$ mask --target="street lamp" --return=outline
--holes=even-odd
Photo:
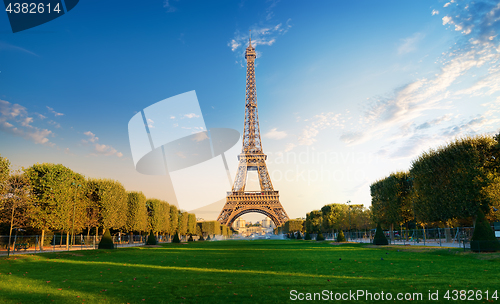
[[[350,204],[351,202],[349,199],[347,202],[349,210],[349,230],[348,237],[348,241],[350,240],[350,236],[351,224],[351,216],[350,214],[351,208]]]
[[[78,185],[74,182],[70,185],[75,186],[76,190],[75,191],[73,207],[74,207],[73,210],[72,228],[71,248],[71,250],[74,244],[74,227],[75,217],[76,201],[76,197],[78,189],[78,187],[82,187],[81,186],[79,183]]]

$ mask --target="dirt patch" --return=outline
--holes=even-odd
[[[157,245],[145,245],[142,247],[149,248],[156,248],[161,247],[163,246]]]

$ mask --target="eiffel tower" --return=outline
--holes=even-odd
[[[263,214],[269,217],[277,227],[285,223],[289,219],[279,200],[279,191],[274,190],[267,168],[266,163],[267,156],[263,153],[262,148],[258,118],[254,61],[256,57],[255,48],[252,46],[250,37],[245,56],[247,64],[245,118],[242,153],[238,156],[239,164],[232,191],[227,192],[226,202],[217,220],[222,224],[229,226],[239,217],[247,213],[255,212]],[[259,179],[261,191],[245,191],[247,171],[257,171]]]

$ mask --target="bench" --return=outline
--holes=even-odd
[[[24,249],[26,251],[28,247],[28,244],[24,243],[18,243],[20,244],[15,244],[15,250],[20,251],[18,250]]]

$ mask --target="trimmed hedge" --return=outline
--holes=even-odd
[[[180,243],[180,239],[178,233],[175,233],[173,238],[172,243]]]
[[[98,246],[98,249],[115,249],[113,241],[109,229],[106,229],[106,230]]]
[[[319,233],[316,238],[316,241],[324,241],[325,239],[323,235],[321,234],[323,233]]]
[[[373,242],[373,245],[388,245],[388,241],[384,234],[382,228],[381,230],[380,222],[377,226],[376,231]]]
[[[484,213],[479,209],[477,216],[476,223],[471,242],[470,246],[472,251],[477,252],[489,252],[500,251],[500,242],[496,238],[494,232],[491,227],[489,223],[485,218]]]
[[[151,230],[149,235],[147,239],[146,245],[157,245],[157,241],[155,236],[152,230]]]
[[[311,237],[309,233],[307,231],[305,234],[304,240],[311,240]]]
[[[336,241],[339,242],[346,242],[346,239],[342,230],[340,230],[339,235],[338,233]]]

